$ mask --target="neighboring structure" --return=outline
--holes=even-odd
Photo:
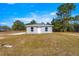
[[[4,30],[0,25],[0,32],[4,31]]]
[[[52,25],[40,24],[33,24],[31,25],[26,25],[26,30],[27,34],[34,34],[47,33],[52,33]]]

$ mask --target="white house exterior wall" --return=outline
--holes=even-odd
[[[26,33],[28,34],[32,34],[30,33],[34,34],[37,33],[37,29],[38,28],[34,27],[34,31],[32,33],[31,31],[31,27],[26,27]]]
[[[27,34],[34,34],[47,33],[52,33],[52,27],[50,26],[48,26],[48,31],[45,31],[45,27],[47,26],[40,27],[42,26],[38,27],[35,26],[34,28],[33,26],[34,30],[35,31],[31,32],[31,27],[26,27],[26,30]],[[40,29],[38,32],[39,27]],[[40,32],[39,33],[39,31],[40,31]]]
[[[48,31],[45,31],[45,27],[42,27],[41,30],[42,33],[52,33],[52,27],[48,27]]]

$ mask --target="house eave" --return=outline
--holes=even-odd
[[[54,25],[26,25],[26,27],[47,27],[45,26],[49,27],[52,27]]]

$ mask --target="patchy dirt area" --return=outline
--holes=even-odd
[[[79,36],[79,33],[63,33],[61,34],[68,35],[75,36]]]
[[[7,37],[7,36],[14,35],[21,35],[27,33],[25,32],[19,32],[15,33],[11,32],[13,33],[0,33],[0,39],[3,39]]]
[[[3,34],[1,31],[0,35],[0,39],[4,39],[4,38],[14,35],[12,36],[16,35],[19,35],[26,34],[26,32],[5,32],[7,33],[3,32]],[[64,32],[60,32],[62,33],[58,32],[61,34],[65,35],[78,36],[79,36],[79,33],[72,33],[66,32],[68,33]]]
[[[8,35],[21,35],[27,33],[25,32],[19,32],[21,33],[17,33],[7,34]]]
[[[0,37],[0,39],[4,39],[4,37]]]

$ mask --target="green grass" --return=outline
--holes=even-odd
[[[62,33],[53,33],[49,34],[40,34],[36,35],[38,34],[32,34],[34,35],[30,34],[26,35],[28,34],[23,35],[11,36],[9,36],[5,39],[0,39],[0,43],[2,44],[2,43],[6,44],[10,44],[14,46],[12,48],[8,48],[2,47],[0,45],[0,55],[7,56],[24,56],[22,55],[27,56],[34,56],[32,55],[38,56],[36,55],[41,56],[52,56],[57,55],[55,56],[60,55],[79,55],[79,37],[78,36],[66,35]]]

